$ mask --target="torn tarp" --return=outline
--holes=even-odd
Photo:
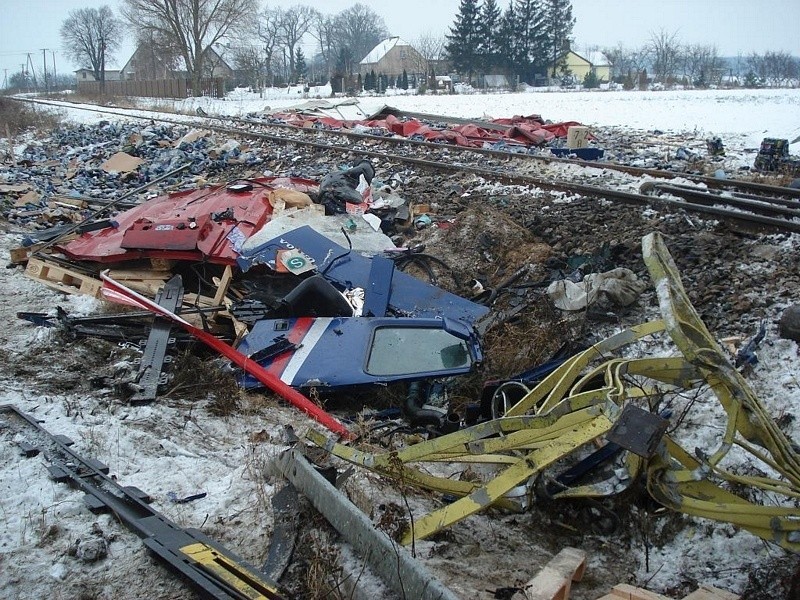
[[[489,120],[456,118],[448,116],[406,112],[386,106],[376,113],[359,120],[332,117],[328,111],[324,116],[312,107],[307,112],[301,107],[296,108],[299,112],[277,112],[270,115],[272,119],[300,127],[317,127],[335,129],[347,129],[360,132],[368,132],[373,135],[395,135],[415,140],[453,144],[458,146],[478,148],[497,145],[525,148],[533,146],[540,146],[557,138],[566,138],[568,127],[580,124],[573,121],[558,123],[546,123],[539,115],[515,116],[510,118]]]

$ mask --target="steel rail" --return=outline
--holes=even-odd
[[[768,197],[756,194],[735,192],[728,192],[732,196],[724,196],[723,199],[734,198],[745,200],[754,200],[760,202],[773,204],[789,208],[800,209],[800,200],[772,197]],[[683,189],[703,192],[709,190],[695,186],[671,182],[648,181],[640,187],[640,191],[644,191],[645,186],[650,186],[659,187],[666,186],[679,189]],[[710,192],[718,195],[727,192],[722,191],[718,192]]]
[[[703,184],[714,189],[745,190],[758,195],[781,195],[800,199],[800,189],[786,187],[734,179],[722,179],[683,172],[644,168],[607,162],[589,161],[579,161],[565,158],[518,153],[486,148],[473,148],[395,137],[381,136],[344,130],[316,129],[309,130],[298,126],[286,123],[269,123],[262,120],[246,119],[240,117],[210,116],[205,118],[231,121],[240,123],[295,131],[333,136],[337,135],[351,138],[397,145],[402,145],[440,150],[447,148],[447,152],[474,153],[506,159],[534,160],[542,162],[618,171],[632,175],[668,179],[680,178]],[[120,111],[137,111],[164,114],[152,109],[92,109],[70,101],[57,101],[61,103],[73,104],[77,109],[142,119],[153,118],[136,115],[130,115]],[[421,113],[406,113],[411,116],[425,116],[428,120],[437,118],[457,122],[475,122],[475,121]],[[61,106],[57,102],[26,98],[8,97],[13,100],[56,106]],[[160,116],[157,120],[167,122],[209,128],[208,124],[198,124],[185,121],[167,120]]]
[[[770,216],[782,216],[788,219],[800,218],[800,203],[795,203],[795,207],[789,207],[766,201],[768,199],[747,199],[735,196],[731,197],[722,196],[702,189],[685,186],[679,186],[666,183],[657,183],[651,187],[653,191],[663,192],[683,198],[688,201],[708,205],[723,203],[730,206]]]
[[[429,170],[472,175],[496,180],[509,185],[532,186],[544,189],[576,193],[592,198],[613,199],[628,203],[642,205],[654,204],[712,216],[766,229],[800,233],[800,223],[778,218],[667,198],[661,198],[584,184],[545,179],[528,175],[519,175],[495,169],[468,166],[461,164],[451,164],[369,150],[286,137],[203,123],[160,117],[158,121],[171,124],[195,126],[232,136],[240,136],[282,144],[302,146],[328,152],[352,153],[361,156],[376,158],[408,164]],[[145,120],[155,120],[151,117],[125,114],[113,111],[78,106],[77,109]],[[762,187],[800,194],[800,190],[753,184]],[[53,106],[57,104],[36,101]],[[441,150],[442,144],[433,144]],[[604,167],[608,165],[599,164],[594,166]],[[447,145],[448,151],[455,147]],[[672,177],[681,175],[670,173]]]

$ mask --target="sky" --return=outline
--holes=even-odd
[[[576,19],[573,48],[579,51],[596,46],[602,48],[621,44],[631,48],[641,46],[657,31],[676,32],[681,42],[689,44],[715,44],[722,56],[746,55],[753,51],[784,50],[800,57],[800,38],[797,34],[800,12],[800,0],[773,0],[763,4],[757,0],[571,0]],[[28,62],[28,56],[39,74],[43,63],[42,48],[46,49],[48,73],[52,70],[54,57],[57,74],[70,72],[77,68],[62,53],[59,31],[70,10],[91,6],[101,6],[103,0],[0,0],[0,87],[7,71],[8,76],[20,71],[21,65]],[[390,32],[412,42],[425,33],[444,34],[453,22],[460,0],[361,0],[383,18]],[[315,6],[326,13],[336,13],[355,4],[355,0],[298,1],[294,0],[271,0],[270,6],[288,7],[300,3]],[[133,51],[132,41],[127,38],[111,67],[121,67]],[[106,0],[105,4],[118,11],[122,0]],[[507,6],[508,0],[497,0],[501,8]]]

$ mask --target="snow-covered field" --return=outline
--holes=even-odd
[[[446,115],[462,118],[494,118],[538,114],[548,121],[577,121],[591,126],[624,128],[632,131],[673,133],[692,136],[700,140],[713,136],[721,137],[726,147],[734,151],[755,151],[765,137],[784,138],[794,142],[789,149],[796,155],[800,150],[800,89],[640,91],[537,91],[532,88],[526,93],[431,95],[395,94],[364,96],[358,98],[358,109],[348,109],[347,118],[370,115],[387,105],[406,111]],[[339,102],[342,98],[330,98],[330,88],[325,86],[304,91],[300,88],[266,89],[262,95],[242,89],[233,90],[225,99],[193,98],[182,100],[158,99],[136,99],[141,108],[162,109],[194,116],[199,107],[210,115],[238,116],[290,107],[316,98]],[[102,114],[73,110],[65,103],[62,112],[65,119],[87,124],[105,118]],[[171,118],[180,119],[180,115],[171,114]],[[143,116],[147,113],[132,112]]]
[[[101,394],[89,398],[54,385],[49,393],[32,391],[26,387],[26,373],[7,368],[6,357],[24,350],[34,359],[38,353],[70,352],[69,347],[57,348],[54,334],[17,321],[15,311],[47,311],[60,304],[73,314],[94,311],[94,302],[64,297],[29,280],[16,269],[0,273],[0,326],[6,331],[0,339],[0,404],[12,403],[42,419],[47,430],[72,436],[79,453],[105,461],[123,485],[134,485],[155,496],[154,507],[183,526],[199,527],[257,565],[263,560],[273,523],[268,498],[281,483],[265,473],[264,466],[282,447],[283,426],[292,422],[299,431],[308,425],[296,412],[276,404],[243,406],[240,412],[224,419],[209,417],[202,402],[190,405],[173,400],[146,407],[124,407]],[[156,569],[138,541],[109,516],[91,517],[82,505],[81,494],[45,478],[42,458],[21,460],[11,444],[0,444],[0,598],[139,598],[191,598],[178,581]],[[405,110],[470,118],[538,114],[551,121],[574,120],[596,126],[617,126],[646,131],[694,132],[699,139],[718,134],[735,149],[756,148],[763,137],[797,138],[800,134],[800,90],[712,90],[663,92],[533,92],[516,94],[364,97],[359,104],[366,115],[386,104]],[[628,573],[634,583],[665,591],[680,578],[707,581],[739,593],[745,586],[750,564],[756,568],[784,552],[730,526],[700,523],[683,531],[669,545],[651,550],[649,572],[638,555],[636,564],[619,565],[618,573]],[[780,340],[765,343],[750,384],[775,411],[797,412],[800,404],[800,375],[797,343]],[[303,94],[281,90],[259,95],[240,92],[224,100],[196,99],[162,102],[160,106],[193,115],[199,106],[209,114],[240,115],[304,102]],[[455,574],[460,559],[474,574],[485,568],[489,581],[498,559],[481,564],[480,549],[454,548],[449,584],[466,597],[489,597],[480,589],[472,596]],[[82,564],[68,551],[78,543],[100,538],[107,547],[109,559]],[[498,547],[508,542],[491,519],[507,524],[512,519],[491,514],[474,518],[475,528]],[[102,113],[85,113],[65,105],[59,109],[66,119],[88,123],[110,118]],[[358,471],[352,481],[374,504],[380,501],[380,488],[365,484],[369,477]],[[5,261],[18,239],[4,232],[0,236],[0,256]],[[209,495],[193,503],[177,504],[169,496],[183,497],[203,491]],[[77,357],[75,363],[51,374],[54,379],[83,369]],[[608,565],[597,556],[590,558],[589,573],[599,572]],[[518,552],[542,550],[514,539]],[[422,556],[441,567],[442,557]],[[311,91],[310,96],[328,96],[325,89]],[[48,369],[48,364],[30,364],[32,370]],[[426,553],[435,543],[425,541],[420,547]],[[612,556],[616,542],[611,539],[606,549]]]

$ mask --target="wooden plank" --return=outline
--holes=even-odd
[[[109,276],[118,281],[127,281],[131,280],[148,281],[165,281],[172,277],[171,271],[158,271],[146,269],[110,269]]]
[[[218,306],[214,302],[214,298],[206,296],[199,295],[194,293],[185,293],[183,301],[183,306],[194,306],[205,307]]]
[[[670,598],[644,589],[635,587],[627,584],[617,584],[611,591],[611,596],[625,600],[671,600]]]
[[[234,329],[235,334],[235,338],[233,341],[233,347],[237,347],[249,330],[247,325],[235,318],[230,309],[234,302],[228,297],[224,298],[224,303],[228,310],[219,313],[219,316],[230,319]]]
[[[88,206],[86,200],[82,198],[74,198],[66,196],[56,195],[50,198],[48,205],[64,206],[70,208],[84,209]]]
[[[165,280],[129,280],[125,282],[126,286],[135,291],[151,298],[155,297],[161,287],[163,287]]]
[[[175,260],[162,258],[150,258],[150,263],[153,271],[171,271],[174,266],[176,262]]]
[[[684,598],[684,600],[739,600],[741,596],[731,593],[731,592],[703,584],[696,590]]]
[[[40,242],[30,246],[26,246],[10,249],[10,260],[11,264],[23,264],[27,262],[32,255],[42,249],[48,244],[44,242]],[[63,242],[66,242],[76,238],[76,234],[71,234],[62,238]]]
[[[567,547],[563,549],[554,557],[523,587],[527,600],[568,600],[572,581],[580,581],[585,571],[586,561],[586,553],[576,548]]]
[[[213,298],[212,305],[223,305],[223,300],[227,294],[229,288],[233,277],[233,272],[231,266],[226,266],[221,279],[214,278],[214,282],[218,285],[217,290]]]

